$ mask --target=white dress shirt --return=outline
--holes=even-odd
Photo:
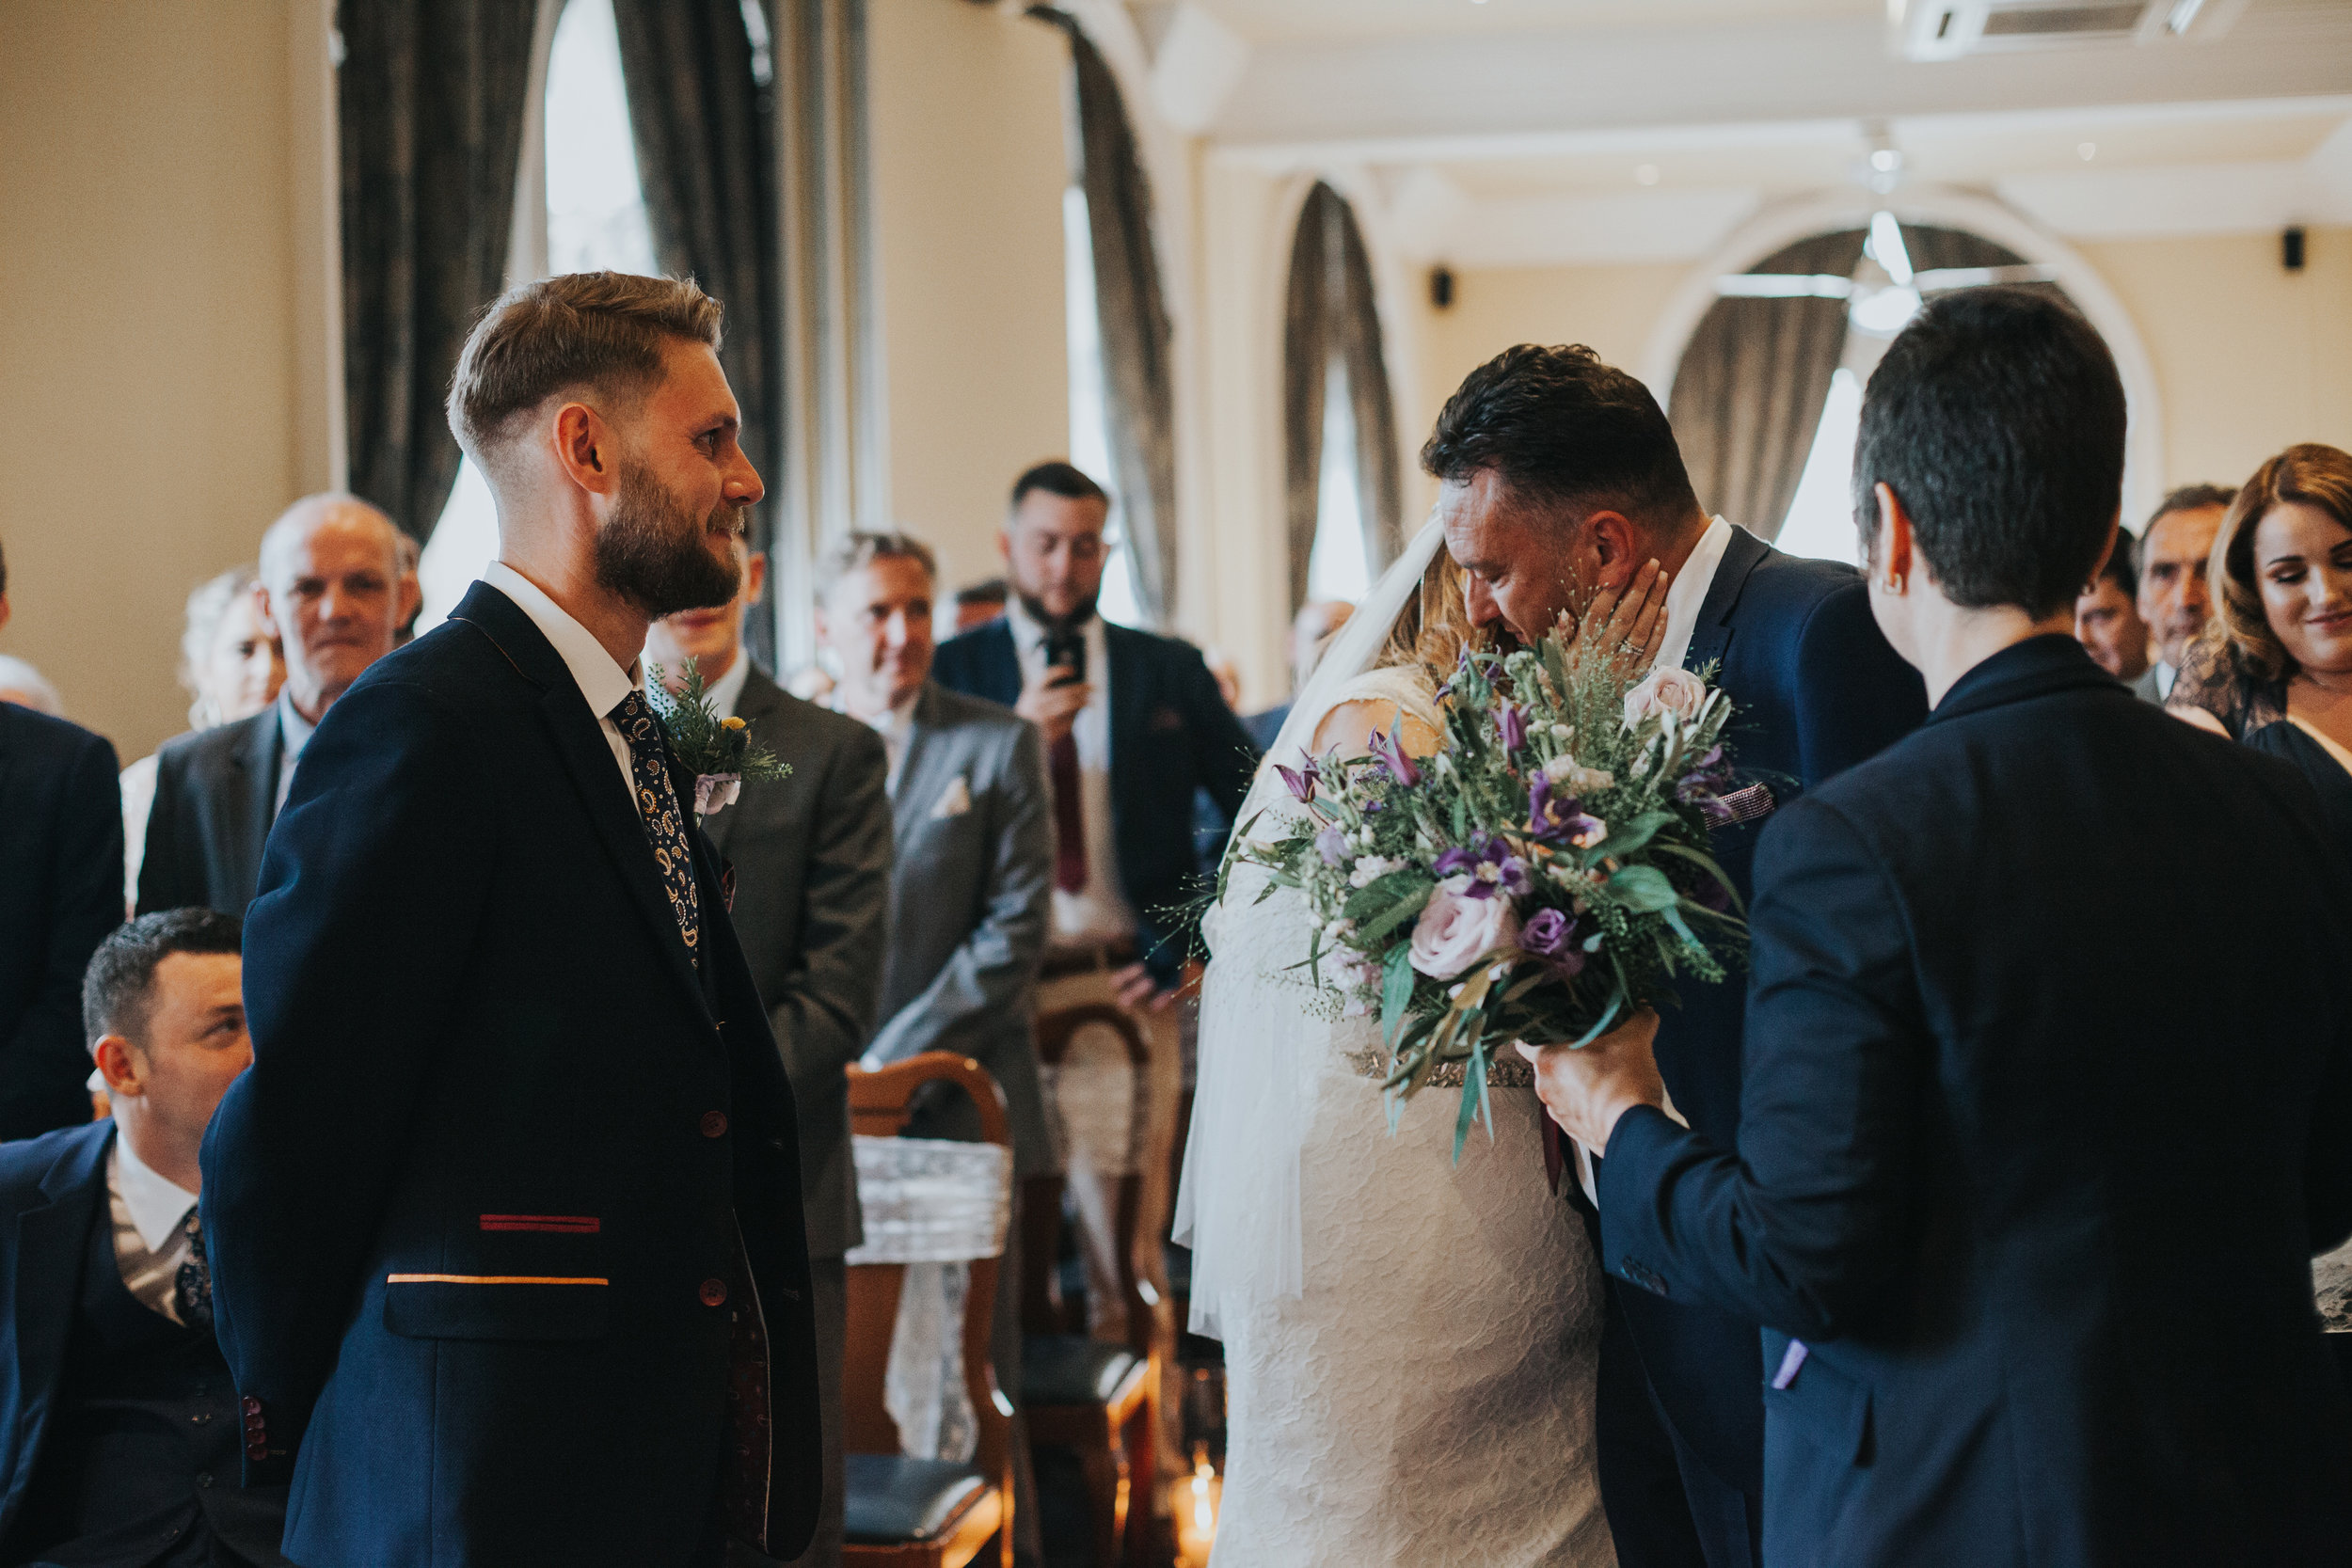
[[[493,562],[483,571],[480,580],[506,594],[549,641],[569,671],[603,733],[631,803],[638,802],[629,748],[609,713],[632,691],[642,691],[642,659],[626,672],[614,661],[599,641],[534,583],[502,562]]]
[[[1684,664],[1701,610],[1731,540],[1732,525],[1720,516],[1714,516],[1668,588],[1664,610],[1665,628],[1653,668],[1679,668]]]
[[[2178,669],[2159,658],[2154,661],[2155,683],[2160,701],[2168,702],[2179,673]]]
[[[1090,698],[1074,717],[1073,729],[1080,782],[1080,803],[1088,872],[1087,884],[1073,895],[1056,887],[1051,899],[1055,940],[1069,944],[1109,942],[1134,936],[1136,918],[1123,893],[1117,867],[1110,768],[1110,678],[1104,622],[1096,615],[1083,628]],[[1045,669],[1045,631],[1014,597],[1006,612],[1025,685],[1037,679]]]
[[[118,1127],[109,1155],[107,1176],[117,1261],[127,1290],[145,1306],[179,1323],[176,1297],[179,1266],[187,1259],[190,1247],[184,1226],[199,1196],[157,1173],[138,1158]]]
[[[282,687],[276,703],[281,740],[273,817],[283,809],[299,759],[316,727],[294,708],[289,689]]]

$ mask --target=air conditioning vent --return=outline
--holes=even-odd
[[[2211,39],[2225,31],[2244,6],[2244,0],[1904,0],[1894,28],[1897,50],[1904,58],[1924,61],[2092,45],[2153,44]]]
[[[2130,36],[2140,23],[2146,6],[2139,3],[1989,9],[1979,33],[1980,43],[1989,46],[1996,40],[2031,37],[2115,38]]]

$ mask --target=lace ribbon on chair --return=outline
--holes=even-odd
[[[905,1268],[885,1375],[884,1404],[900,1433],[902,1450],[910,1456],[966,1463],[977,1449],[977,1424],[966,1384],[961,1334],[973,1259],[1002,1256],[1010,1222],[1010,1150],[995,1144],[860,1135],[851,1139],[866,1240],[846,1256],[848,1264],[902,1264]]]

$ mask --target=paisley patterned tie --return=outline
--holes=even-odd
[[[679,805],[668,774],[668,747],[654,711],[641,693],[631,690],[609,714],[628,746],[638,807],[652,847],[659,870],[689,953],[699,966],[699,906],[691,847]]]
[[[177,1267],[174,1283],[174,1303],[183,1324],[210,1332],[214,1325],[211,1276],[199,1210],[191,1210],[183,1225],[189,1241],[188,1258]]]

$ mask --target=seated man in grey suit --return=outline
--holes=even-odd
[[[651,625],[644,656],[675,690],[692,662],[718,714],[744,718],[755,739],[790,766],[787,779],[744,784],[738,802],[708,816],[703,826],[734,876],[732,918],[795,1095],[818,1346],[824,1481],[816,1535],[795,1568],[838,1568],[843,1542],[842,1384],[846,1332],[846,1254],[864,1240],[850,1150],[846,1068],[859,1057],[875,1022],[879,975],[873,956],[883,946],[891,865],[891,827],[882,741],[866,726],[788,694],[753,663],[745,644],[746,617],[764,594],[767,561],[737,541],[742,570],[737,598],[718,608],[679,612]]]
[[[263,847],[306,742],[327,709],[373,663],[395,647],[397,633],[416,614],[420,594],[413,561],[399,529],[378,509],[349,495],[321,494],[297,500],[271,525],[261,543],[259,589],[268,628],[282,643],[286,677],[275,704],[250,718],[177,737],[161,748],[135,900],[140,914],[180,907],[209,907],[241,919],[257,892]]]
[[[949,1051],[977,1060],[1002,1086],[1014,1142],[1015,1182],[1057,1168],[1047,1131],[1031,1026],[1035,986],[1048,931],[1054,853],[1047,777],[1039,732],[1009,708],[945,689],[930,680],[935,562],[929,547],[902,533],[859,533],[848,537],[818,569],[818,633],[839,668],[834,705],[879,732],[888,749],[896,842],[889,945],[882,966],[882,1021],[866,1055],[874,1067],[929,1051]],[[1006,1396],[1018,1400],[1021,1348],[1017,1213],[998,1278],[992,1360]],[[969,1099],[952,1090],[920,1105],[909,1131],[916,1135],[972,1139],[980,1133]],[[1016,1421],[1016,1545],[1025,1557],[1040,1552],[1024,1436]]]

